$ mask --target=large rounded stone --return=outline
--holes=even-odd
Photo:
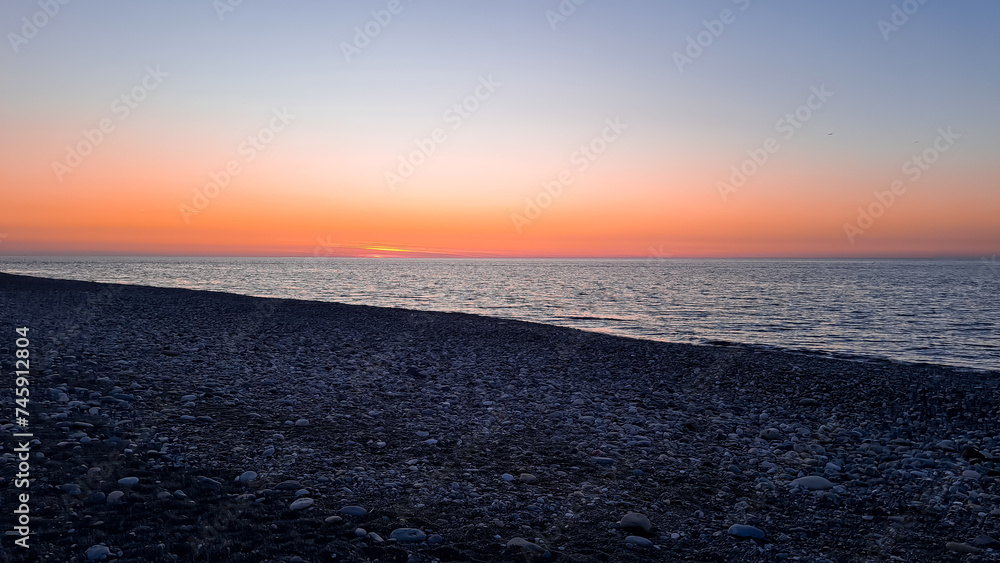
[[[106,503],[108,506],[112,506],[120,504],[124,502],[124,498],[125,494],[123,491],[117,490],[107,495],[106,499]]]
[[[314,500],[310,498],[299,498],[290,504],[289,509],[293,511],[306,509],[314,504]]]
[[[753,526],[738,524],[733,524],[728,530],[728,534],[739,539],[762,539],[765,537],[765,533],[761,530]]]
[[[654,544],[650,540],[639,536],[634,536],[630,535],[625,538],[625,544],[630,547],[650,547]]]
[[[408,543],[421,542],[426,539],[426,534],[421,530],[414,528],[399,528],[394,530],[390,534],[390,539],[393,539],[399,542]]]
[[[109,557],[111,553],[109,548],[103,545],[94,545],[87,549],[86,556],[88,561],[104,561]]]
[[[794,479],[791,483],[791,487],[799,487],[811,490],[827,490],[833,488],[834,484],[825,478],[823,477],[813,475]]]
[[[647,516],[640,513],[631,512],[625,515],[618,523],[620,528],[621,529],[627,532],[633,532],[645,534],[649,534],[652,530],[653,527]]]
[[[346,506],[341,509],[340,513],[346,516],[357,517],[363,517],[368,514],[367,510],[359,506],[355,506]]]
[[[783,435],[779,429],[775,428],[768,428],[763,430],[759,433],[759,437],[765,440],[772,441],[781,439]]]

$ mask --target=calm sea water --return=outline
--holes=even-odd
[[[990,260],[516,260],[276,258],[48,258],[0,257],[0,271],[59,278],[212,290],[259,296],[282,297],[440,311],[454,311],[520,319],[647,339],[699,343],[720,340],[793,349],[1000,370],[1000,261]]]

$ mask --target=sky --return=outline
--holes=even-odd
[[[0,126],[0,255],[74,254],[536,257],[710,257],[989,256],[1000,250],[1000,117],[997,102],[1000,4],[992,1],[758,0],[507,0],[503,2],[407,0],[349,1],[178,0],[169,2],[38,0],[0,3]]]

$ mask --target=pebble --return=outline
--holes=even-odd
[[[949,439],[940,440],[937,444],[937,447],[946,451],[953,452],[958,452],[959,449],[955,441]]]
[[[294,425],[299,427],[310,426],[310,422],[308,419],[302,418],[295,421]]]
[[[531,552],[543,554],[549,552],[540,546],[521,537],[515,537],[507,542],[507,547],[518,547],[523,548]]]
[[[125,487],[128,487],[136,485],[140,482],[138,477],[126,477],[118,480],[118,484]]]
[[[954,542],[946,542],[945,547],[949,550],[961,553],[974,554],[980,554],[983,550],[977,547],[972,546],[964,543]]]
[[[240,482],[245,483],[253,481],[257,479],[258,475],[255,471],[246,471],[240,475],[236,480]]]
[[[64,484],[59,487],[62,492],[69,495],[80,495],[84,493],[79,486],[80,485],[69,483],[71,484]]]
[[[534,475],[530,473],[521,473],[519,477],[520,481],[526,484],[534,484],[538,482],[538,478]]]
[[[364,537],[368,535],[368,532],[364,529],[359,527],[355,529],[355,535],[358,537]]]
[[[296,480],[287,480],[280,483],[274,487],[277,490],[297,490],[302,488],[302,484]]]
[[[795,487],[799,487],[810,490],[825,490],[833,488],[834,484],[825,478],[823,477],[813,475],[798,478],[791,481],[790,486]]]
[[[432,534],[434,535],[429,536],[427,540],[428,545],[438,545],[443,543],[444,541],[443,537],[437,534]]]
[[[650,521],[646,515],[639,513],[631,512],[622,517],[618,524],[620,528],[625,531],[640,532],[646,534],[651,533],[653,527]]]
[[[762,539],[765,537],[765,533],[761,530],[753,526],[738,524],[733,524],[727,531],[728,534],[739,539]]]
[[[630,535],[625,538],[625,544],[630,547],[651,547],[653,544],[653,542],[646,538],[638,536]]]
[[[103,545],[94,545],[86,550],[86,556],[88,561],[104,561],[109,557],[111,553],[109,548]]]
[[[502,479],[508,482],[511,482],[515,479],[513,475],[509,473],[505,473],[501,475]]]
[[[222,490],[222,484],[214,479],[204,476],[196,476],[196,480],[199,485],[203,488],[211,490]]]
[[[414,528],[397,528],[390,533],[390,539],[405,543],[421,542],[426,539],[426,534],[421,530]]]
[[[113,506],[122,503],[125,495],[124,491],[116,490],[107,495],[106,500],[106,504],[109,506]]]
[[[289,510],[295,511],[300,510],[306,509],[314,504],[314,500],[310,498],[300,498],[292,502],[289,506]]]
[[[338,524],[343,522],[343,518],[340,516],[334,515],[328,517],[324,519],[324,522],[330,524]]]
[[[765,440],[772,441],[781,439],[783,436],[782,432],[776,428],[768,428],[763,430],[759,433],[759,437]]]
[[[346,516],[357,517],[363,517],[369,514],[367,510],[359,506],[350,505],[345,507],[341,508],[340,513]]]
[[[988,535],[982,534],[975,538],[972,543],[975,547],[984,548],[996,549],[1000,548],[1000,542],[994,538]]]

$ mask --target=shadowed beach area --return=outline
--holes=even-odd
[[[999,373],[877,360],[858,361],[740,346],[701,346],[647,341],[481,316],[242,296],[201,291],[92,283],[0,274],[0,357],[5,383],[0,390],[3,561],[577,561],[967,561],[1000,559],[1000,443],[997,439]],[[18,326],[30,328],[30,489],[14,488],[18,467],[13,376]],[[30,549],[14,546],[16,493],[30,492]]]

